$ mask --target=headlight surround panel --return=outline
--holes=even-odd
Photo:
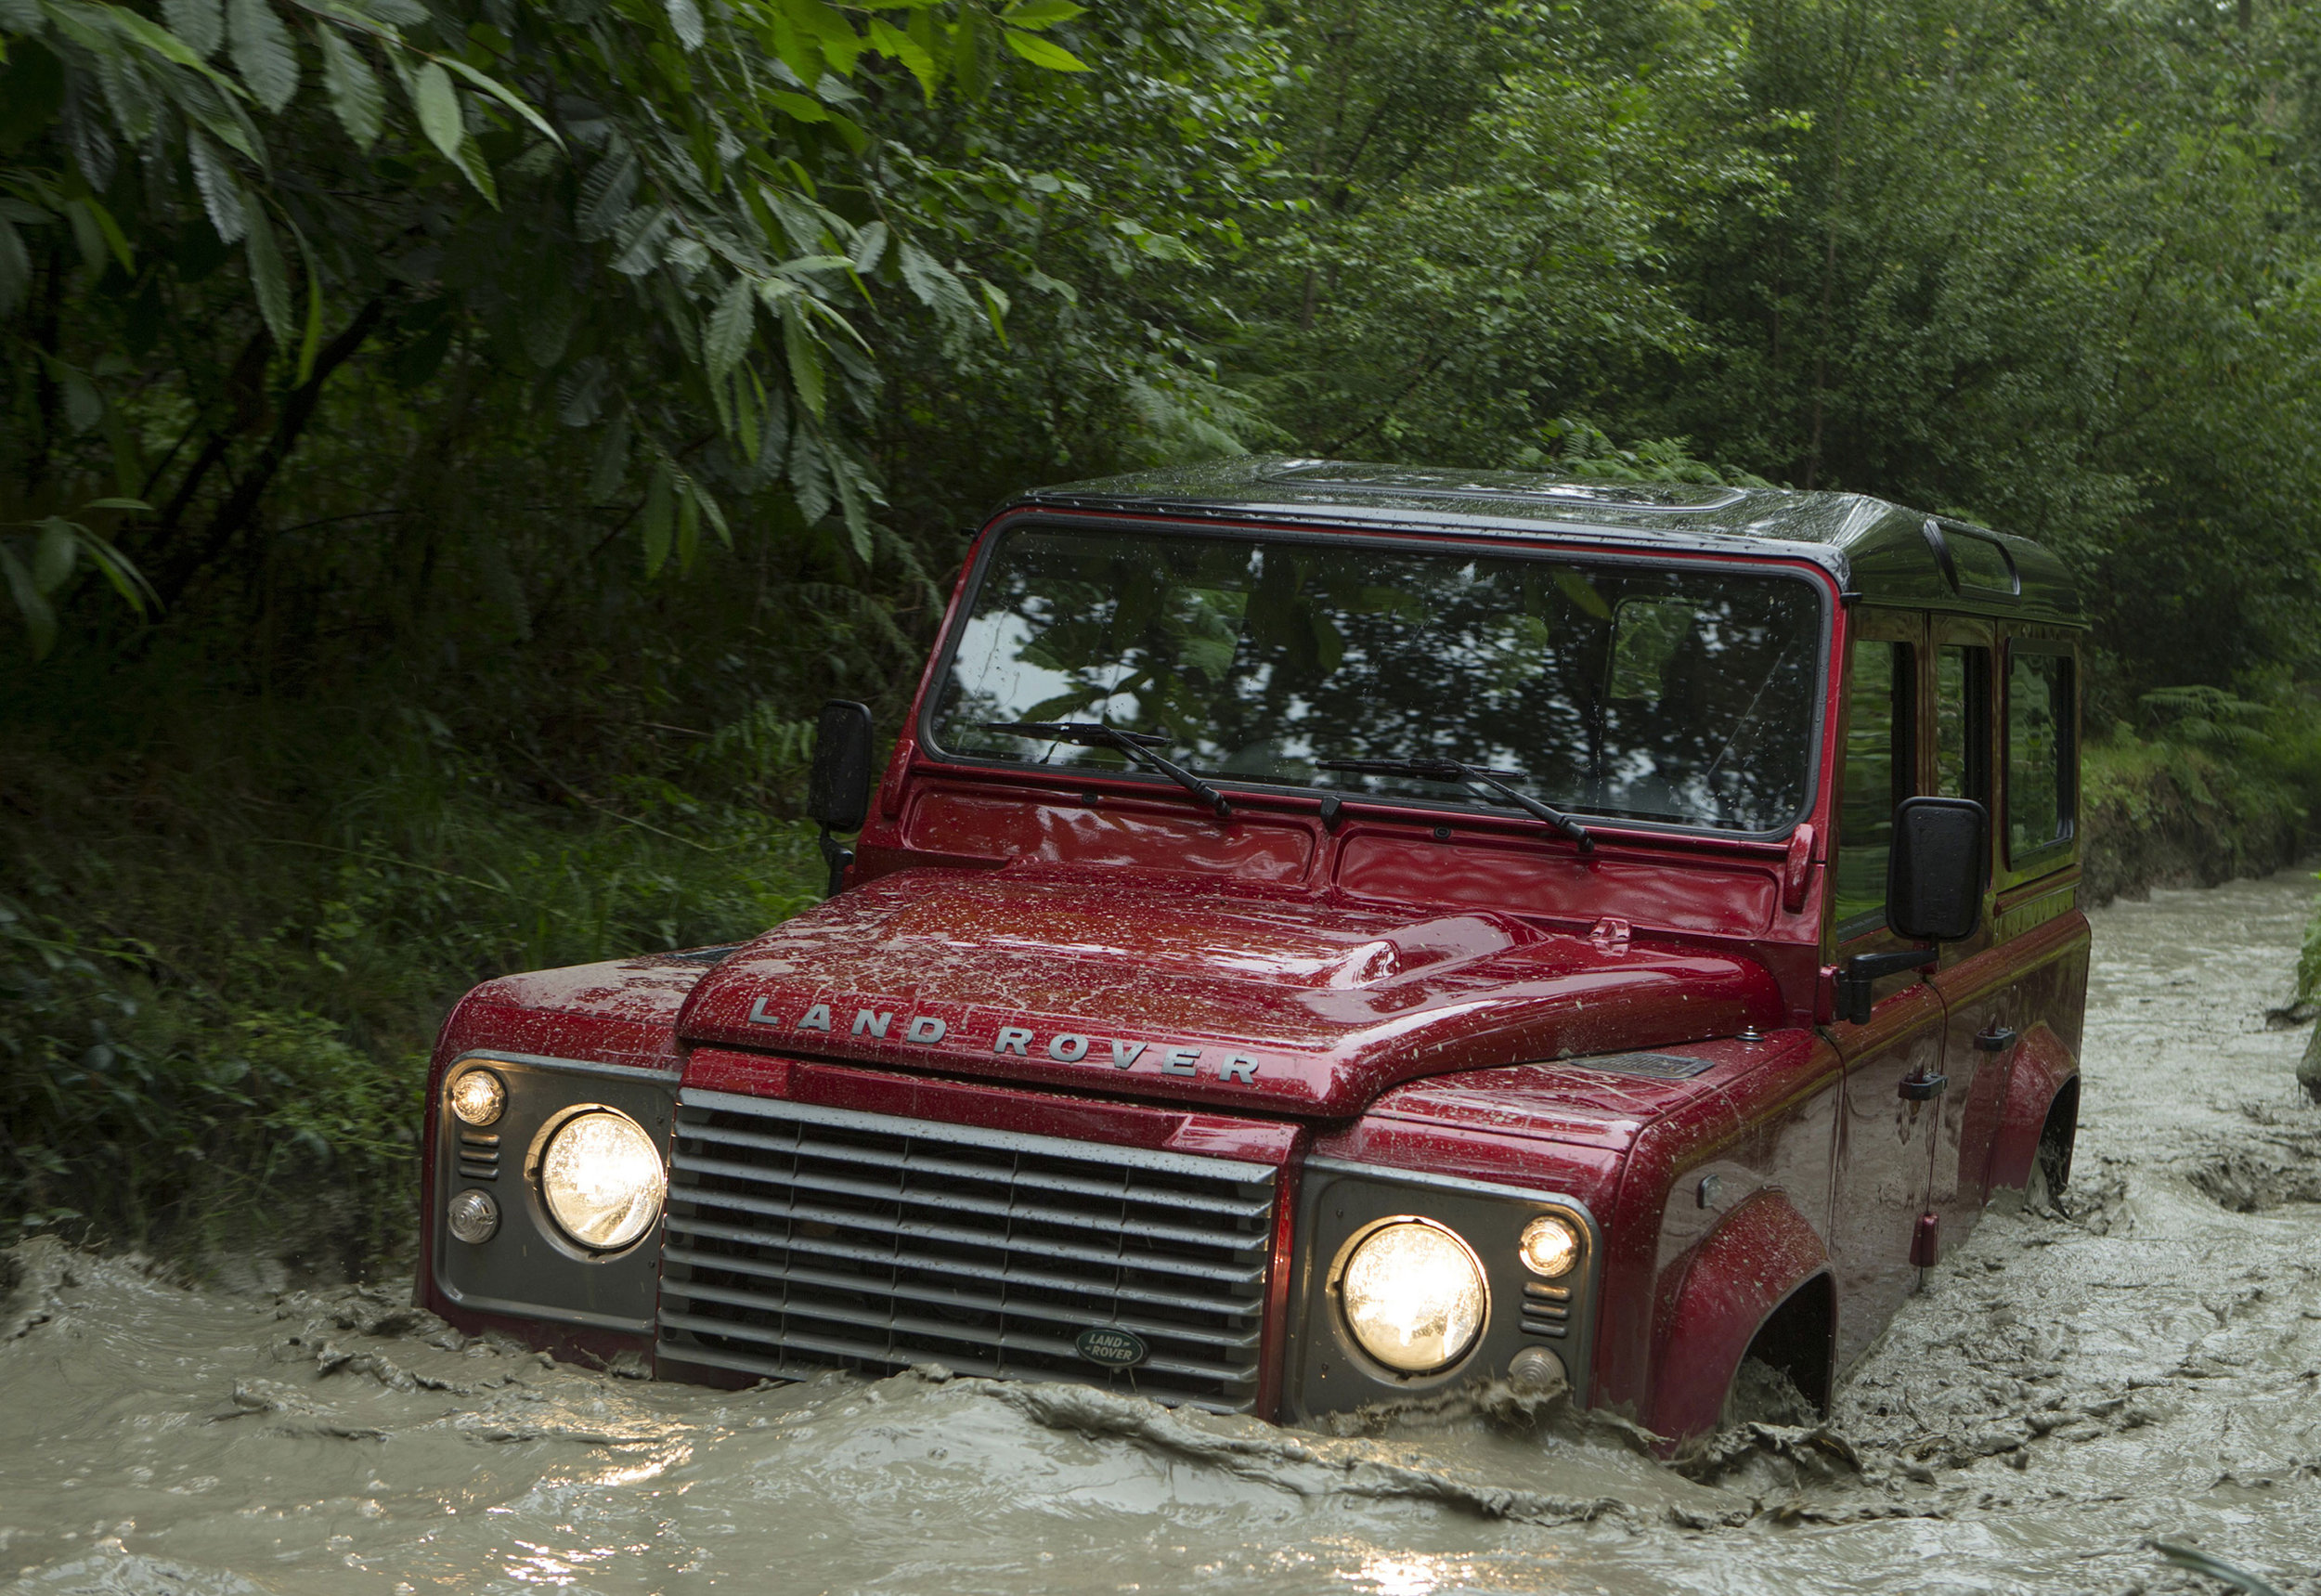
[[[1584,1404],[1592,1359],[1593,1307],[1601,1262],[1601,1237],[1584,1203],[1559,1193],[1316,1157],[1306,1160],[1301,1177],[1296,1274],[1283,1391],[1285,1418],[1295,1421],[1504,1373],[1511,1360],[1526,1346],[1544,1346],[1561,1357],[1571,1375],[1575,1400]],[[1357,1239],[1395,1219],[1417,1217],[1457,1236],[1483,1265],[1488,1304],[1486,1323],[1467,1352],[1444,1368],[1415,1374],[1401,1374],[1366,1355],[1346,1325],[1340,1295],[1341,1275]],[[1549,1282],[1524,1266],[1518,1249],[1525,1225],[1549,1213],[1567,1220],[1580,1238],[1580,1256],[1568,1273]]]
[[[668,1161],[679,1071],[546,1058],[494,1049],[465,1053],[447,1069],[432,1107],[436,1169],[427,1213],[434,1283],[451,1303],[472,1311],[558,1321],[595,1330],[649,1336],[653,1330],[659,1256],[659,1219],[624,1248],[595,1252],[575,1243],[545,1209],[538,1186],[538,1163],[552,1133],[585,1111],[608,1109],[638,1123]],[[477,1066],[490,1069],[505,1086],[504,1109],[494,1122],[481,1128],[462,1122],[451,1107],[460,1076]],[[451,1234],[447,1218],[451,1200],[469,1188],[489,1192],[500,1211],[497,1229],[482,1243],[461,1242]]]

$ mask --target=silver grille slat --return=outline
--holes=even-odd
[[[1140,1204],[1188,1208],[1253,1218],[1270,1206],[1270,1198],[1238,1203],[1217,1200],[1197,1194],[1135,1189],[1119,1182],[1100,1183],[1024,1170],[1008,1181],[984,1166],[930,1157],[914,1158],[915,1169],[1001,1185],[1066,1192],[1109,1200],[1127,1200]],[[887,1161],[872,1150],[809,1144],[802,1149],[796,1140],[704,1125],[699,1132],[701,1141],[787,1153],[804,1150],[815,1158],[887,1167]]]
[[[689,1089],[680,1093],[661,1271],[660,1359],[794,1379],[839,1366],[876,1375],[931,1361],[963,1373],[1104,1383],[1165,1400],[1235,1411],[1254,1403],[1277,1188],[1274,1165],[1014,1133]],[[1081,1331],[1114,1327],[1142,1337],[1148,1354],[1131,1369],[1110,1369],[1078,1353]]]
[[[1171,1308],[1200,1309],[1211,1305],[1211,1299],[1140,1287],[1095,1285],[1066,1276],[1017,1268],[1012,1262],[995,1269],[984,1263],[951,1261],[932,1254],[906,1254],[848,1245],[835,1240],[792,1237],[785,1245],[789,1252],[880,1264],[907,1263],[911,1267],[940,1275],[953,1275],[982,1281],[993,1279],[1100,1298],[1147,1303]],[[699,1220],[672,1218],[668,1224],[670,1235],[686,1235],[754,1243],[762,1239],[762,1231]],[[741,1269],[741,1263],[719,1265]],[[778,1278],[783,1270],[769,1271]]]
[[[686,1252],[679,1261],[702,1264],[733,1272],[855,1291],[862,1290],[862,1277],[791,1266],[778,1270],[709,1254]],[[916,1303],[998,1310],[1081,1326],[1070,1307],[1038,1312],[1020,1304],[1011,1304],[1005,1295],[953,1288],[940,1290],[922,1289],[914,1295]],[[1201,1330],[1155,1318],[1115,1316],[1108,1322],[1161,1340],[1178,1340],[1243,1350],[1256,1345],[1259,1333],[1254,1328],[1238,1336]],[[688,1287],[686,1295],[725,1301],[707,1287]]]
[[[880,1183],[813,1174],[793,1173],[789,1187],[823,1194],[876,1198],[917,1206],[1048,1223],[1104,1234],[1123,1234],[1199,1243],[1210,1240],[1215,1232],[1192,1227],[1126,1219],[1112,1220],[1053,1204],[996,1200],[947,1191],[914,1191],[904,1182]],[[751,1179],[759,1174],[756,1166],[721,1160],[706,1160],[680,1152],[672,1163],[678,1169]],[[1250,1248],[1263,1245],[1263,1238],[1249,1238]]]

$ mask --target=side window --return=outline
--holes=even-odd
[[[1908,643],[1861,640],[1850,644],[1848,722],[1840,815],[1835,889],[1837,935],[1840,940],[1879,928],[1885,917],[1887,875],[1895,806],[1914,792],[1915,650]]]
[[[1990,649],[1972,645],[1942,645],[1936,659],[1936,691],[1937,795],[1970,798],[1989,808],[1991,800],[1990,780]]]
[[[2071,659],[2065,655],[2028,652],[2018,644],[2011,648],[2007,690],[2006,820],[2010,865],[2020,870],[2031,855],[2068,840],[2075,804],[2072,737],[2075,698]]]

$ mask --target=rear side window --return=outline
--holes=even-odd
[[[1936,666],[1937,792],[1939,796],[1972,799],[1989,808],[1990,802],[1989,712],[1990,650],[1979,645],[1945,645],[1938,649]]]
[[[2075,804],[2072,737],[2075,698],[2071,658],[2062,654],[2029,652],[2019,643],[2009,650],[2006,745],[2006,819],[2010,865],[2020,870],[2043,851],[2068,842]]]
[[[1914,788],[1915,650],[1908,643],[1858,639],[1850,646],[1848,719],[1836,877],[1837,935],[1841,940],[1878,928],[1883,923],[1894,810]]]

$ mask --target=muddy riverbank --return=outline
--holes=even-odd
[[[1992,1212],[1847,1384],[1829,1424],[1732,1430],[1681,1471],[1653,1461],[1615,1425],[1469,1404],[1400,1416],[1368,1434],[1312,1435],[1081,1391],[913,1376],[724,1394],[623,1379],[459,1336],[408,1308],[403,1288],[183,1290],[131,1264],[34,1244],[7,1256],[14,1278],[0,1322],[0,1577],[25,1592],[648,1591],[676,1589],[818,1591],[1583,1592],[2155,1592],[2202,1588],[2149,1551],[2150,1537],[2196,1542],[2302,1596],[2321,1594],[2321,1120],[2292,1081],[2305,1031],[2266,1031],[2263,1012],[2286,993],[2314,882],[2291,872],[2100,912],[2079,1169],[2063,1212]]]

